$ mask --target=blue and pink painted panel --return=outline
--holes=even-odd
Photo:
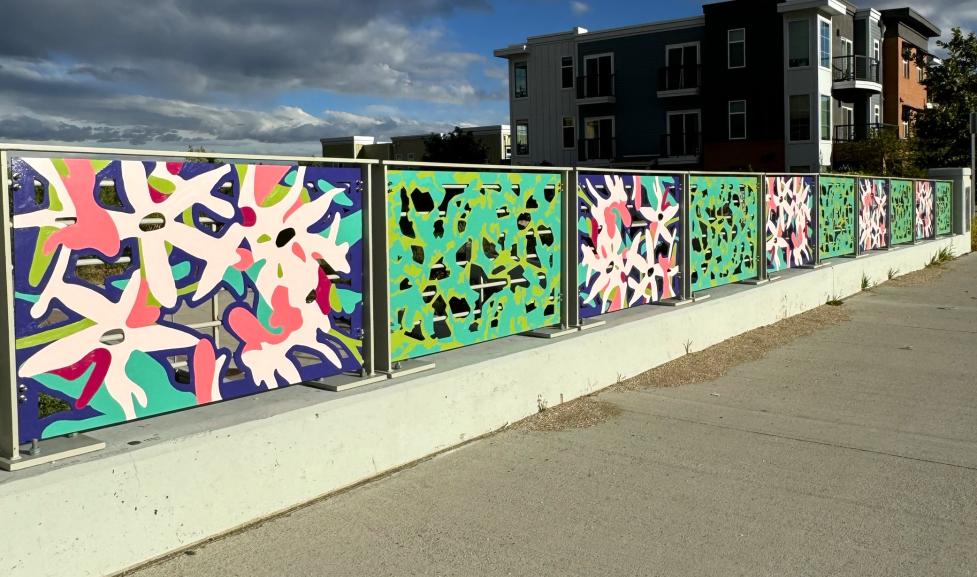
[[[816,185],[814,176],[806,175],[780,175],[766,177],[766,210],[767,214],[766,231],[766,265],[769,273],[813,264],[815,259],[814,232],[814,192]]]
[[[682,176],[677,175],[580,174],[578,182],[578,268],[581,316],[586,318],[681,295],[680,252],[680,201],[682,197]]]
[[[25,398],[19,408],[21,441],[63,435],[326,377],[361,368],[362,285],[361,188],[360,169],[75,159],[20,158],[11,162],[17,189],[13,198],[16,365],[19,387]],[[41,417],[37,406],[42,394],[61,401],[67,409]],[[209,323],[214,298],[220,308],[217,323]]]
[[[888,213],[889,191],[889,183],[888,179],[858,178],[857,182],[859,198],[859,253],[884,248],[888,245],[889,219]]]

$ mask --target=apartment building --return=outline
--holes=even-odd
[[[391,137],[390,141],[379,141],[371,136],[346,136],[320,139],[323,156],[337,158],[354,158],[388,160],[422,161],[425,151],[424,142],[432,133]],[[467,127],[461,129],[470,134],[487,149],[487,164],[508,164],[511,156],[511,132],[509,124]]]
[[[920,107],[919,86],[901,82],[888,83],[888,39],[913,58],[928,57],[928,40],[940,32],[910,8],[881,11],[856,6],[844,0],[732,0],[703,5],[703,16],[590,32],[579,27],[568,32],[530,37],[526,42],[494,51],[510,63],[510,123],[513,128],[513,164],[536,165],[545,163],[654,168],[676,167],[715,170],[816,171],[830,169],[835,143],[866,138],[888,123],[890,106],[897,116]]]
[[[923,83],[926,63],[933,58],[928,48],[929,40],[940,35],[942,31],[931,22],[911,8],[881,10],[882,21],[885,31],[882,47],[885,80],[884,91],[887,97],[884,104],[883,122],[905,138],[910,132],[914,115],[927,107],[927,94]]]

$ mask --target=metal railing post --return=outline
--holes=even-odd
[[[362,267],[361,271],[363,292],[362,338],[363,376],[375,374],[374,350],[376,338],[372,322],[376,304],[372,271],[373,265],[372,220],[372,187],[373,165],[362,165],[361,170],[360,197],[362,215]]]
[[[892,213],[893,198],[891,178],[884,179],[886,190],[886,196],[887,200],[886,205],[886,213],[885,217],[886,227],[886,248],[890,250],[893,246],[892,223]]]
[[[563,306],[564,314],[564,322],[562,328],[577,327],[581,325],[580,310],[580,282],[577,265],[579,246],[577,223],[579,218],[578,183],[578,173],[576,169],[570,169],[563,172],[564,178],[565,200],[564,213],[564,241],[565,253],[563,261],[565,269],[564,278],[565,285]]]
[[[367,194],[369,198],[371,229],[375,238],[370,249],[371,256],[370,263],[372,316],[371,333],[373,343],[374,371],[389,373],[393,370],[391,359],[391,332],[388,256],[387,243],[387,205],[386,201],[387,177],[387,167],[383,164],[371,165],[370,187]]]
[[[821,196],[820,173],[814,175],[813,207],[814,207],[813,227],[814,233],[814,267],[821,266],[821,253],[820,249],[821,235]]]
[[[854,184],[853,188],[854,200],[854,251],[853,256],[857,257],[862,253],[860,244],[861,222],[861,211],[862,199],[859,184],[863,177],[854,177]]]
[[[0,169],[3,173],[0,177],[0,193],[4,194],[0,219],[2,226],[0,233],[0,261],[3,267],[3,275],[0,279],[0,297],[2,309],[0,313],[0,347],[3,351],[0,363],[2,370],[2,378],[7,381],[3,386],[0,395],[0,457],[12,461],[19,459],[18,386],[16,367],[13,297],[14,293],[13,270],[12,224],[10,211],[13,185],[9,178],[10,170],[8,154],[6,150],[0,150]]]
[[[686,172],[682,174],[682,187],[680,199],[680,209],[681,219],[680,228],[681,240],[680,244],[682,263],[682,300],[692,300],[694,296],[691,285],[691,228],[689,207],[691,200],[691,195],[690,186],[691,180],[689,172]]]
[[[768,221],[767,206],[768,208],[767,197],[768,192],[767,187],[766,173],[760,173],[759,177],[757,195],[758,205],[757,218],[758,222],[757,229],[757,265],[758,267],[757,280],[762,282],[769,279],[768,272],[767,261],[766,242],[767,236],[766,225]]]

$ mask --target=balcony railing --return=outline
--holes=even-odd
[[[701,67],[697,65],[692,65],[688,66],[673,66],[663,67],[659,69],[658,82],[658,92],[681,90],[698,89],[701,85]]]
[[[890,134],[898,137],[899,127],[895,125],[878,123],[871,123],[867,124],[853,124],[839,125],[834,127],[834,142],[846,142],[866,140],[881,134]]]
[[[615,96],[615,74],[598,74],[596,75],[587,75],[577,77],[577,98],[581,99],[607,97],[611,97]]]
[[[847,55],[833,58],[833,82],[864,81],[876,83],[880,83],[880,68],[878,60],[871,57],[859,55]]]
[[[702,145],[701,132],[685,132],[683,133],[671,133],[662,135],[661,140],[661,146],[660,150],[663,157],[696,157],[701,155]]]
[[[615,151],[616,145],[614,137],[599,137],[597,138],[586,138],[580,139],[579,159],[582,161],[593,160],[609,160],[615,158]]]

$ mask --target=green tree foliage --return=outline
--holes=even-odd
[[[896,130],[884,129],[873,131],[866,139],[835,143],[833,150],[833,170],[837,172],[857,174],[899,177],[925,177],[927,171],[920,167],[918,155],[919,148],[914,138],[900,139]]]
[[[452,132],[445,134],[433,134],[424,140],[425,151],[423,161],[451,163],[482,164],[487,163],[488,151],[471,133],[456,126]]]
[[[940,64],[927,63],[925,84],[932,107],[919,113],[914,124],[917,140],[920,164],[927,167],[970,166],[969,114],[977,110],[977,36],[972,32],[965,36],[959,28],[953,28],[951,38],[947,41],[938,41],[937,45],[948,53]]]

